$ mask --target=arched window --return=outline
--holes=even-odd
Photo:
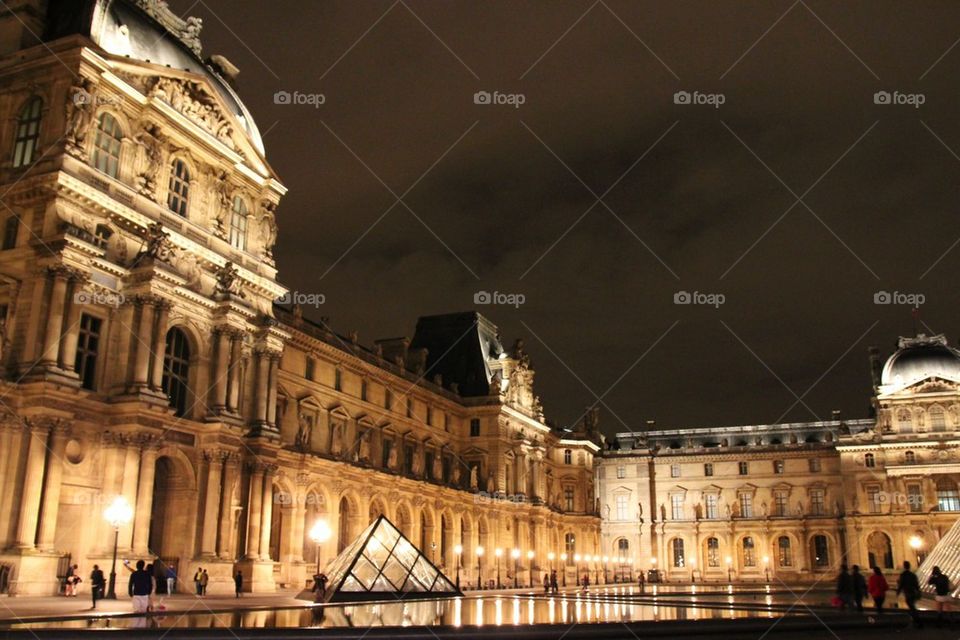
[[[167,334],[162,382],[162,388],[170,400],[170,406],[174,407],[177,416],[182,416],[188,411],[190,352],[190,347],[186,334],[178,328],[171,328]]]
[[[787,536],[780,536],[778,539],[778,564],[782,567],[789,567],[793,564],[791,544],[790,538]]]
[[[743,556],[743,567],[752,567],[756,566],[756,558],[755,545],[752,537],[747,536],[742,540]]]
[[[168,206],[171,211],[183,217],[187,215],[190,184],[190,175],[189,170],[185,162],[180,159],[175,159],[172,165],[168,193]]]
[[[899,433],[911,433],[913,430],[911,412],[906,409],[902,409],[897,412],[897,425]]]
[[[17,120],[17,124],[12,166],[18,168],[28,166],[34,162],[39,142],[43,102],[40,97],[34,96],[23,106]]]
[[[234,198],[231,214],[229,236],[229,241],[232,246],[240,250],[245,250],[247,242],[247,218],[248,212],[247,207],[244,201],[239,195]]]
[[[828,541],[825,535],[815,535],[812,539],[811,543],[812,547],[814,565],[817,567],[828,567],[830,563]]]
[[[719,543],[718,539],[714,537],[711,537],[706,540],[706,549],[707,563],[708,567],[720,567],[720,560]]]
[[[913,464],[916,460],[914,451],[907,451],[904,455],[904,459],[906,464]]]
[[[684,542],[681,538],[674,538],[671,545],[673,566],[677,568],[683,568],[685,565]]]
[[[92,158],[94,168],[115,179],[118,175],[123,133],[118,121],[108,113],[104,113],[99,117]]]
[[[946,423],[944,410],[939,406],[934,406],[929,409],[928,414],[931,430],[937,432],[942,432],[946,430]]]
[[[566,532],[564,540],[564,547],[567,558],[567,564],[570,565],[575,564],[573,559],[576,552],[575,534]]]
[[[564,458],[564,464],[568,464],[568,465],[572,463],[572,452],[570,449],[566,449],[563,454]]]
[[[629,541],[624,538],[620,538],[617,542],[617,552],[619,560],[622,563],[626,562],[629,557]]]
[[[876,463],[874,454],[870,453],[866,453],[864,457],[865,466],[868,468],[874,468]]]
[[[937,481],[937,489],[938,507],[939,511],[944,511],[951,512],[960,511],[960,494],[958,494],[956,483],[947,478],[942,478]]]

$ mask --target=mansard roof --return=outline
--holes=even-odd
[[[430,376],[441,375],[445,387],[455,382],[461,396],[486,396],[490,394],[490,384],[496,374],[494,363],[507,355],[501,343],[497,326],[476,311],[420,317],[410,348],[427,350],[426,368]]]

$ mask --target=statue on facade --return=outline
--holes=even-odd
[[[387,467],[391,470],[396,471],[398,464],[398,455],[397,450],[399,449],[395,446],[392,446],[390,449],[387,460]]]
[[[146,157],[146,164],[143,171],[137,177],[137,188],[139,193],[151,199],[156,200],[157,175],[163,163],[162,144],[162,138],[160,127],[154,124],[147,124],[137,136],[136,140],[144,150]]]
[[[259,220],[261,237],[263,241],[264,255],[269,258],[273,257],[272,251],[277,239],[278,233],[278,228],[275,215],[276,203],[269,201],[265,201],[261,204],[262,212]]]
[[[92,122],[94,108],[92,103],[94,99],[93,95],[94,85],[88,78],[80,78],[78,82],[71,87],[66,105],[66,130],[65,134],[66,152],[76,158],[84,159],[84,151],[86,138]]]
[[[332,424],[331,435],[331,441],[330,452],[332,456],[339,457],[342,452],[343,424],[339,420],[334,420]]]
[[[227,261],[223,266],[218,268],[215,273],[216,281],[215,294],[234,296],[240,298],[244,298],[245,296],[242,290],[242,284],[237,270],[231,261]]]
[[[667,518],[666,517],[666,511],[665,504],[661,502],[659,509],[660,510],[661,522],[665,522]]]
[[[361,436],[358,449],[358,460],[363,463],[370,463],[371,439],[371,433],[368,428]]]
[[[486,482],[486,490],[488,494],[493,495],[496,490],[494,478],[492,473],[489,473]]]
[[[766,518],[768,515],[768,506],[766,501],[762,501],[761,506],[762,515]]]
[[[163,262],[168,262],[173,258],[174,252],[174,248],[169,238],[169,234],[164,231],[161,222],[156,222],[148,225],[142,249],[136,260],[137,264],[143,258],[153,259]]]
[[[229,181],[229,177],[226,171],[221,171],[215,178],[217,201],[214,217],[214,226],[213,230],[214,234],[223,239],[227,239],[227,216],[233,205],[233,198],[232,189]]]
[[[413,475],[420,476],[424,470],[424,455],[421,447],[416,447],[414,453],[411,465],[411,471]]]
[[[469,484],[471,490],[478,490],[478,470],[477,466],[472,466],[470,472],[470,486]]]
[[[459,461],[455,461],[452,468],[451,473],[451,483],[456,486],[460,486],[462,475],[461,463]]]
[[[443,468],[441,454],[438,452],[433,459],[431,471],[432,478],[434,481],[438,481],[442,480]]]
[[[299,449],[304,450],[308,449],[311,439],[313,427],[313,416],[306,413],[299,413],[298,418],[298,431],[296,435],[295,444]]]

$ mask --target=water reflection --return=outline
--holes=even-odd
[[[550,596],[501,595],[417,601],[367,604],[312,606],[213,613],[191,613],[173,612],[148,619],[159,627],[222,628],[290,628],[383,627],[489,625],[569,624],[576,622],[626,622],[717,618],[770,617],[780,614],[797,601],[792,594],[771,592],[769,588],[735,592],[728,588],[719,586],[715,588],[703,587],[684,591],[661,587],[657,596],[649,592],[642,595],[631,587],[611,587],[584,594],[580,592]],[[137,624],[139,619],[128,617],[105,617],[96,619],[8,625],[10,629],[35,628],[127,628]],[[813,594],[808,600],[808,604],[817,604],[819,595]]]

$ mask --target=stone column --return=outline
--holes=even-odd
[[[133,383],[138,388],[148,387],[150,357],[153,346],[153,338],[154,301],[148,297],[141,297],[139,301],[142,310],[135,345],[135,359]]]
[[[53,280],[48,308],[47,319],[43,343],[43,351],[40,358],[40,363],[47,366],[57,366],[59,362],[59,351],[66,299],[67,285],[67,272],[66,268],[61,267],[50,270]]]
[[[269,352],[263,350],[256,352],[257,364],[255,417],[255,422],[262,425],[267,421],[267,413],[269,382],[269,369],[270,365]]]
[[[135,506],[137,502],[137,485],[139,481],[140,463],[140,450],[138,444],[129,439],[123,454],[123,474],[120,492],[124,497],[129,505]],[[129,523],[120,528],[119,541],[120,547],[124,549],[132,549],[133,539],[132,541],[133,523]]]
[[[247,518],[246,551],[246,559],[259,560],[260,531],[261,519],[261,504],[263,489],[263,466],[254,463],[251,467],[249,484]]]
[[[273,476],[275,472],[275,467],[269,466],[264,475],[261,506],[261,519],[259,552],[261,560],[270,560],[270,544],[272,521],[273,495]]]
[[[55,537],[60,497],[64,455],[67,441],[67,434],[65,425],[56,425],[51,431],[49,451],[47,456],[46,475],[44,481],[42,510],[38,538],[38,547],[44,551],[53,551],[55,547]]]
[[[76,363],[76,353],[79,335],[81,310],[81,306],[75,299],[84,279],[78,276],[73,278],[73,295],[69,303],[65,331],[60,352],[60,367],[65,371],[74,372]]]
[[[46,447],[50,429],[45,423],[43,419],[35,421],[29,419],[23,435],[28,439],[23,489],[21,497],[16,546],[20,549],[31,549],[35,546],[46,455]]]
[[[221,559],[232,559],[232,550],[230,546],[232,527],[232,490],[238,476],[239,466],[234,453],[226,458],[223,468],[223,486],[220,496],[219,537],[217,549],[218,555]]]
[[[215,331],[217,344],[216,363],[213,385],[214,392],[212,403],[214,412],[218,413],[227,408],[227,386],[230,373],[231,345],[231,337],[229,331],[225,328],[219,328]]]
[[[278,372],[280,356],[276,353],[269,353],[269,370],[267,394],[267,421],[269,425],[276,426],[277,420],[277,396]]]
[[[133,547],[135,555],[147,555],[149,551],[149,538],[156,467],[158,454],[153,441],[148,441],[143,447],[140,454],[138,487],[134,521],[133,542]]]
[[[208,468],[205,503],[202,527],[201,548],[202,557],[213,558],[216,554],[216,546],[218,514],[220,508],[221,480],[223,465],[223,457],[219,451],[206,451],[204,455]]]
[[[241,332],[235,332],[231,337],[231,347],[228,378],[228,388],[227,407],[229,411],[235,413],[239,412],[239,399],[242,369],[241,364],[242,355],[243,335]]]
[[[150,377],[150,388],[157,391],[162,390],[162,383],[164,363],[164,357],[166,349],[166,339],[169,322],[170,303],[164,300],[161,300],[156,302],[156,327],[152,344],[153,360]]]

